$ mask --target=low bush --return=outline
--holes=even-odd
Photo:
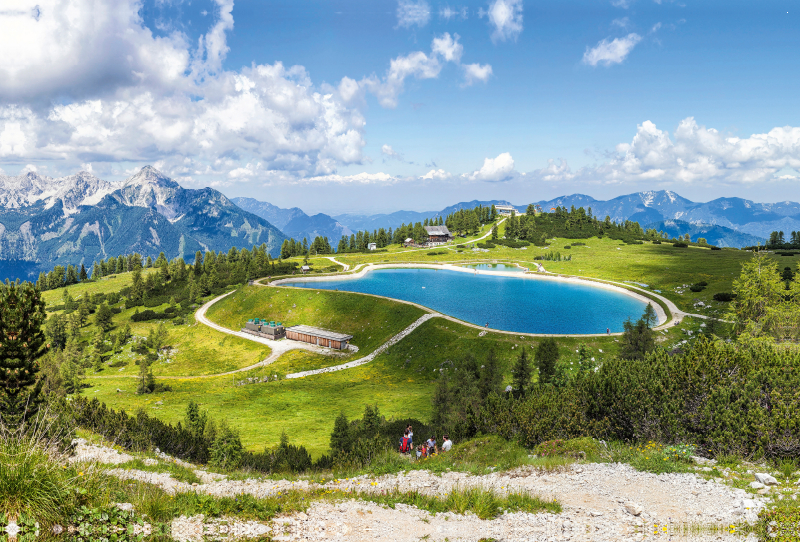
[[[678,248],[687,248],[688,246],[688,244],[683,242],[675,242],[674,244],[673,242],[673,247]]]
[[[168,319],[169,315],[164,312],[157,312],[150,309],[143,310],[145,311],[135,313],[131,317],[132,322],[140,322],[161,319]]]
[[[477,247],[483,249],[491,249],[496,248],[496,245],[490,242],[483,243],[479,242],[478,241],[477,246]]]
[[[499,239],[495,239],[491,241],[493,244],[505,246],[509,248],[520,248],[530,246],[530,242],[522,240]]]
[[[465,245],[461,244],[456,245],[457,248],[461,248],[462,249],[466,248]]]
[[[570,249],[573,247],[570,245],[566,245],[562,248],[566,249]]]
[[[795,392],[800,386],[800,350],[793,347],[759,342],[740,344],[730,344],[699,337],[694,345],[684,353],[672,355],[665,349],[656,350],[641,360],[606,359],[598,370],[574,376],[562,384],[535,386],[520,400],[494,395],[489,397],[481,408],[478,432],[497,434],[531,448],[545,441],[590,436],[600,439],[632,442],[695,443],[699,455],[714,457],[719,454],[734,454],[745,458],[762,457],[768,459],[795,458],[800,447],[800,396]]]
[[[583,242],[575,242],[571,243],[571,246],[585,246],[585,243]]]
[[[553,456],[562,456],[571,457],[577,459],[590,457],[593,458],[598,458],[602,455],[604,448],[603,444],[595,439],[587,437],[564,440],[558,439],[544,442],[536,446],[534,453],[538,455],[546,457]]]
[[[656,240],[652,241],[652,244],[659,245],[662,243],[660,240]]]
[[[716,246],[712,246],[711,245],[710,250],[714,251],[718,251],[722,250],[721,247]]]
[[[634,239],[630,239],[632,240],[625,240],[625,243],[629,245],[643,245],[644,243],[643,241]]]
[[[736,298],[736,294],[728,292],[720,292],[713,295],[713,300],[720,302],[729,302]]]
[[[445,255],[449,252],[445,250],[439,250],[441,251],[436,251],[428,252],[427,255],[430,256],[434,256]]]
[[[759,518],[758,529],[761,535],[760,540],[769,540],[777,542],[795,542],[800,539],[800,507],[789,504],[793,501],[787,499],[787,503],[780,503],[776,508],[771,510],[767,509],[762,510],[759,514]]]
[[[693,284],[689,287],[692,292],[700,292],[702,291],[707,287],[699,283],[695,283],[697,284]]]

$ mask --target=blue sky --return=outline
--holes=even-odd
[[[519,204],[577,192],[604,199],[640,190],[670,189],[697,201],[735,195],[764,202],[800,198],[795,189],[800,163],[800,134],[797,103],[800,5],[791,1],[593,0],[550,2],[507,0],[450,3],[427,0],[380,1],[120,0],[115,2],[10,0],[11,9],[0,12],[0,47],[7,52],[0,64],[0,166],[8,175],[32,168],[54,177],[85,168],[108,180],[120,180],[150,162],[188,187],[213,186],[231,196],[248,195],[280,205],[330,213],[437,209],[460,200],[505,198]],[[64,6],[73,8],[69,39],[61,38]]]

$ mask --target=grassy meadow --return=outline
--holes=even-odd
[[[138,365],[130,343],[110,360],[117,366],[97,372],[87,368],[84,394],[133,413],[138,407],[169,422],[182,421],[188,401],[195,400],[216,419],[226,419],[241,432],[243,444],[254,451],[277,443],[284,429],[293,443],[304,444],[315,457],[326,452],[334,419],[341,411],[351,418],[360,416],[366,404],[375,404],[384,416],[428,419],[437,370],[446,366],[458,367],[465,355],[474,355],[480,362],[491,347],[496,351],[508,385],[511,365],[523,347],[532,355],[539,338],[489,332],[480,338],[480,331],[445,319],[431,319],[367,365],[343,371],[289,380],[284,379],[285,374],[335,365],[366,355],[424,314],[421,309],[405,304],[353,293],[323,290],[242,286],[209,309],[206,316],[229,329],[240,329],[249,318],[258,317],[290,325],[307,324],[353,335],[360,352],[327,356],[305,351],[290,351],[268,366],[225,376],[213,375],[254,365],[269,356],[270,347],[212,330],[189,319],[185,325],[166,324],[171,350],[151,366],[157,380],[171,387],[172,391],[139,396],[134,393]],[[509,248],[500,246],[483,253],[451,246],[434,250],[445,254],[427,255],[432,249],[409,249],[393,246],[381,253],[332,255],[352,267],[363,263],[512,262],[535,269],[534,257],[558,251],[563,257],[571,253],[572,261],[539,261],[549,272],[645,285],[675,302],[682,310],[722,316],[727,304],[712,301],[713,293],[729,291],[749,253],[733,250],[712,251],[706,248],[674,248],[670,243],[629,245],[603,237],[578,240],[554,239],[548,247]],[[579,346],[584,345],[596,364],[619,352],[619,339],[614,337],[572,337],[559,339],[560,362],[567,372],[577,366]],[[679,326],[657,333],[657,342],[670,349],[680,348],[703,331],[704,320],[689,317]],[[130,273],[68,288],[74,299],[91,292],[114,292],[130,284]],[[136,309],[126,309],[112,318],[117,329],[129,322],[135,336],[145,337],[160,324],[156,321],[130,323]],[[61,304],[63,289],[44,293],[49,306]],[[247,377],[279,376],[277,381],[237,385]],[[798,256],[776,256],[781,267],[797,267]],[[690,292],[688,285],[701,281],[709,283],[703,292]],[[333,262],[320,257],[311,259],[320,270]],[[564,249],[575,240],[586,244]],[[94,332],[93,323],[85,331]]]

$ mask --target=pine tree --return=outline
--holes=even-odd
[[[45,336],[54,350],[59,350],[65,346],[68,334],[66,317],[61,314],[54,314],[47,318],[45,329]]]
[[[207,414],[204,410],[201,414],[198,404],[191,400],[190,399],[186,413],[186,428],[190,430],[195,435],[201,438],[203,437],[207,421]]]
[[[148,363],[146,358],[142,358],[139,363],[139,377],[138,375],[139,382],[136,394],[144,394],[151,393],[152,389],[150,385],[153,379],[152,372],[148,370]]]
[[[112,314],[111,310],[105,302],[99,305],[95,314],[95,323],[99,328],[105,332],[109,331],[113,326],[112,318]]]
[[[635,323],[632,323],[629,318],[623,325],[624,329],[620,351],[620,357],[624,359],[639,360],[644,359],[645,355],[655,349],[655,338],[652,330],[647,324],[644,316]]]
[[[494,347],[488,351],[483,367],[481,368],[480,377],[478,384],[478,388],[482,399],[485,400],[492,392],[500,394],[502,382],[502,374],[500,370],[499,364]]]
[[[657,322],[657,318],[656,313],[651,303],[648,304],[643,314],[642,318],[644,321],[646,326],[652,328]]]
[[[530,361],[527,354],[527,350],[523,345],[522,350],[515,363],[512,369],[512,388],[518,396],[524,396],[529,390],[531,385],[532,369]]]
[[[342,412],[335,420],[333,432],[331,433],[330,444],[331,452],[334,456],[341,453],[346,453],[350,451],[352,447],[352,439],[351,439],[349,423],[345,414]]]
[[[555,339],[551,338],[545,338],[536,347],[534,355],[539,374],[539,383],[548,383],[552,381],[556,371],[556,364],[559,356],[558,349],[558,345]]]
[[[39,370],[39,359],[45,352],[45,338],[42,328],[45,318],[45,305],[41,298],[41,293],[30,283],[17,284],[6,281],[5,285],[0,286],[0,419],[7,425],[14,427],[23,423],[25,419],[35,415],[38,410],[42,380],[37,377]]]
[[[81,282],[86,281],[88,278],[87,270],[82,262],[79,277]]]
[[[451,395],[448,374],[444,371],[440,371],[435,390],[432,399],[432,411],[431,425],[436,432],[445,432],[449,430],[451,414]]]

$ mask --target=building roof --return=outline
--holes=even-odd
[[[496,204],[495,207],[496,210],[506,210],[510,211],[512,210],[516,211],[515,207],[511,205],[501,204]]]
[[[292,331],[322,338],[340,341],[350,340],[354,336],[335,332],[334,332],[306,325],[298,325],[285,328],[287,332]]]
[[[450,236],[450,232],[446,226],[442,225],[443,226],[425,226],[426,233],[430,236]]]

